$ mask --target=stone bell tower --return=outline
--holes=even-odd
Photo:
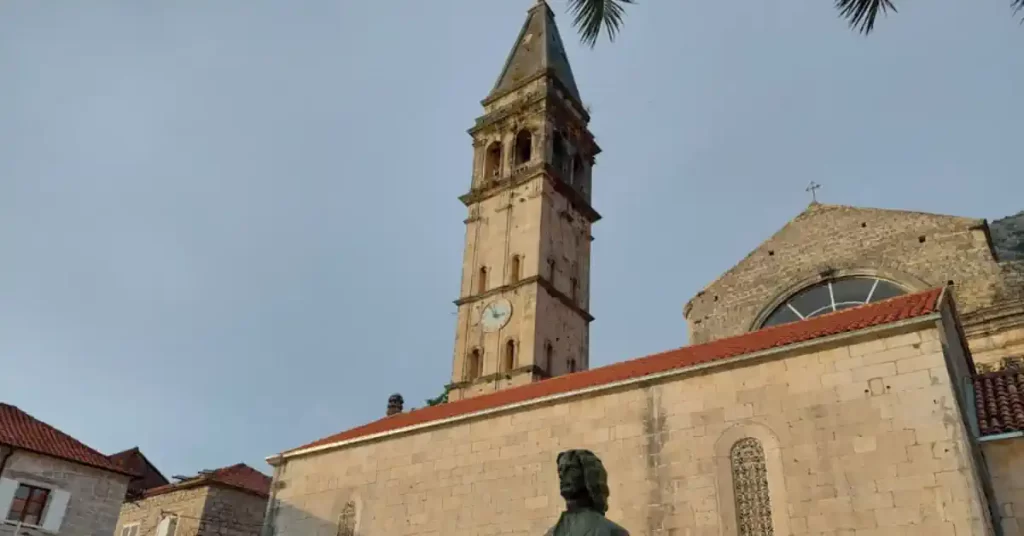
[[[601,217],[590,205],[592,188],[591,169],[600,150],[587,126],[590,119],[581,99],[550,7],[542,0],[529,9],[526,20],[492,91],[482,102],[484,113],[469,131],[474,143],[471,190],[459,198],[467,207],[466,234],[454,354],[451,401],[589,368],[589,301],[591,225]]]

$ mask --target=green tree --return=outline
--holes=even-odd
[[[614,40],[621,27],[627,4],[635,4],[637,0],[567,0],[570,12],[573,16],[573,25],[577,30],[583,43],[593,47],[603,30],[610,40]],[[873,29],[878,16],[889,11],[897,12],[893,0],[832,0],[842,18],[846,19],[851,27],[863,34],[869,34]],[[1010,0],[1011,9],[1015,14],[1024,9],[1024,0]]]

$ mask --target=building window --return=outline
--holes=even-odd
[[[481,373],[482,361],[482,356],[479,348],[475,348],[470,352],[467,374],[467,380],[473,380],[479,377]]]
[[[517,135],[515,141],[515,165],[521,165],[530,162],[532,155],[532,135],[529,130],[523,129]]]
[[[572,171],[569,183],[572,184],[581,184],[583,180],[584,167],[583,160],[578,153],[572,160]]]
[[[50,496],[50,491],[46,489],[23,484],[19,484],[10,507],[6,520],[31,525],[40,526],[42,521],[42,516]]]
[[[772,521],[772,510],[768,485],[765,453],[760,441],[750,436],[735,442],[730,453],[737,522],[737,532],[739,536],[772,536],[774,532]]]
[[[503,367],[504,371],[510,371],[515,368],[516,347],[515,340],[509,339],[506,343],[505,347]]]
[[[544,347],[545,363],[545,372],[550,376],[554,375],[552,370],[554,353],[552,344],[547,340]]]
[[[509,269],[509,283],[512,284],[519,282],[521,275],[521,257],[518,255],[513,255],[510,262]]]
[[[134,523],[132,524],[128,524],[123,526],[121,530],[121,536],[138,536],[140,524],[138,523]]]
[[[575,277],[571,279],[571,299],[574,304],[577,304],[578,294],[578,281]]]
[[[478,282],[478,287],[477,292],[482,293],[486,292],[487,288],[487,283],[488,271],[487,267],[481,267],[479,270]]]
[[[577,368],[576,361],[575,359],[569,359],[568,362],[568,370],[571,374],[572,373],[576,372]]]
[[[488,179],[500,177],[501,171],[502,150],[500,141],[495,141],[489,145],[486,152],[485,161],[484,178]]]
[[[175,515],[171,515],[163,518],[158,525],[156,531],[156,536],[175,536],[178,523],[178,517]]]
[[[548,264],[548,275],[550,283],[554,283],[555,278],[556,262],[554,258],[549,258],[547,262]]]
[[[891,282],[873,277],[851,277],[825,281],[799,291],[778,307],[766,318],[761,327],[766,327],[788,323],[887,299],[905,294],[905,290]]]
[[[560,132],[555,130],[552,143],[552,163],[555,168],[561,172],[562,180],[570,180],[570,161],[568,157],[568,152],[566,143],[564,138]]]

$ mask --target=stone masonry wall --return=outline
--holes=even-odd
[[[255,536],[259,534],[267,499],[233,489],[213,486],[197,486],[160,494],[130,503],[124,503],[115,536],[119,536],[121,527],[136,523],[140,524],[138,536],[154,536],[157,526],[166,513],[179,516],[175,536]]]
[[[230,536],[257,536],[260,531],[267,503],[266,498],[228,488],[215,487],[210,489],[205,510],[203,516],[203,535]]]
[[[590,448],[602,458],[610,474],[610,516],[637,535],[729,535],[736,521],[729,450],[742,438],[755,437],[763,447],[776,534],[939,535],[987,534],[985,505],[981,502],[969,439],[961,418],[936,327],[857,341],[849,346],[811,348],[775,358],[618,390],[510,412],[288,460],[278,471],[273,535],[338,534],[339,517],[347,504],[357,505],[353,532],[359,536],[541,534],[554,523],[563,505],[558,493],[555,455],[567,448]]]
[[[8,461],[1,476],[29,484],[35,483],[43,487],[53,487],[69,492],[70,496],[59,534],[63,536],[93,536],[110,534],[117,521],[119,508],[124,498],[129,480],[128,476],[98,469],[51,457],[15,450]],[[44,530],[22,529],[20,536],[50,536]],[[0,524],[0,536],[7,536],[13,533],[12,527]]]
[[[1002,516],[1002,527],[1004,531],[1004,536],[1019,536],[1024,533],[1024,472],[1020,471],[1024,460],[1024,442],[1020,438],[1001,441],[986,443],[983,448],[992,477],[995,495],[999,510]]]
[[[123,526],[136,523],[140,524],[138,536],[154,536],[157,528],[165,512],[180,516],[176,530],[176,536],[198,536],[200,522],[206,505],[209,487],[196,487],[187,489],[182,489],[149,497],[138,501],[125,503],[121,508],[120,516],[114,536],[120,536],[120,531]]]
[[[695,344],[748,332],[758,316],[778,297],[796,289],[803,283],[811,283],[823,270],[834,269],[838,274],[859,272],[889,278],[916,291],[941,286],[953,280],[958,305],[962,314],[992,305],[1003,290],[1003,274],[988,245],[980,220],[920,213],[829,205],[812,205],[734,267],[708,286],[689,303],[686,317],[690,326],[690,343]]]

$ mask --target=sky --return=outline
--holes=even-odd
[[[466,209],[456,198],[470,187],[471,127],[534,0],[359,1],[343,0],[220,0],[0,1],[0,400],[14,404],[107,454],[137,445],[168,476],[245,462],[269,473],[264,457],[384,416],[388,395],[399,391],[411,408],[440,393],[450,377]],[[593,204],[603,217],[593,228],[591,364],[597,366],[686,345],[683,303],[807,206],[812,179],[822,202],[914,210],[995,219],[1024,209],[1019,126],[1024,123],[1024,28],[1002,0],[904,2],[866,38],[849,30],[828,1],[682,2],[643,0],[630,8],[619,39],[582,48],[561,0],[551,0],[595,134],[603,149],[594,171]]]

